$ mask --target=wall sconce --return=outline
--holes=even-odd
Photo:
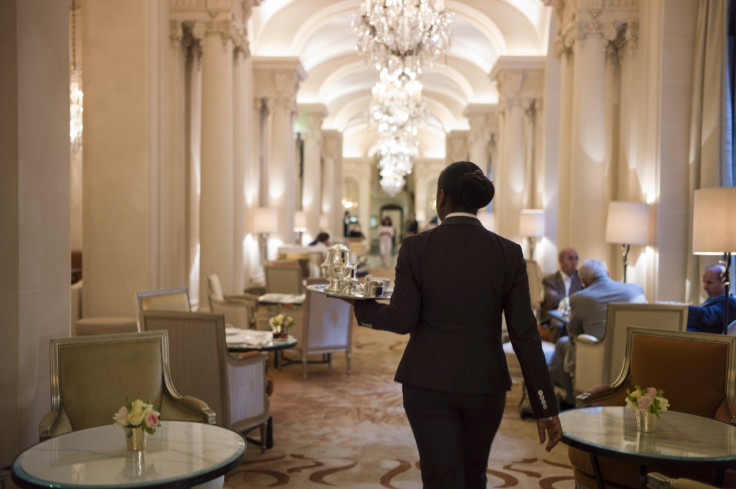
[[[519,223],[519,231],[520,235],[528,240],[529,252],[529,260],[533,261],[536,242],[539,238],[543,237],[545,233],[545,217],[544,210],[540,209],[522,209],[521,211]]]
[[[621,250],[623,266],[623,282],[626,283],[627,260],[631,245],[644,245],[648,244],[649,233],[650,211],[649,205],[644,203],[616,201],[609,202],[605,239],[607,243],[621,244]]]
[[[258,207],[253,209],[252,224],[252,232],[259,234],[260,242],[259,250],[261,255],[261,265],[267,263],[268,241],[268,237],[270,233],[274,233],[278,231],[278,209],[274,208]]]
[[[724,272],[721,277],[724,285],[724,325],[723,334],[728,334],[729,316],[729,298],[730,282],[729,271],[731,264],[731,253],[736,250],[736,229],[733,225],[733,213],[736,208],[736,187],[715,187],[695,190],[694,197],[693,220],[693,253],[700,255],[723,255]]]
[[[296,210],[294,216],[294,230],[296,234],[296,244],[300,246],[302,245],[302,237],[307,228],[306,217],[306,213],[302,210]]]

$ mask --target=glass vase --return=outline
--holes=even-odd
[[[635,411],[636,417],[636,428],[638,432],[646,433],[650,433],[655,432],[656,426],[657,416],[653,413],[646,410],[639,409]]]
[[[123,427],[126,443],[127,449],[134,451],[144,450],[146,447],[147,436],[147,432],[141,427]]]

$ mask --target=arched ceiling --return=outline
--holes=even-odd
[[[328,110],[322,127],[343,132],[344,156],[357,157],[368,155],[376,139],[375,132],[369,123],[368,112],[372,88],[379,79],[378,73],[357,54],[355,47],[357,37],[351,27],[351,22],[359,9],[360,0],[263,0],[253,11],[250,26],[251,54],[256,57],[298,57],[307,74],[306,80],[301,83],[297,98],[299,104],[323,104]],[[500,56],[541,56],[546,54],[551,11],[542,0],[446,0],[446,9],[454,13],[450,50],[442,62],[424,72],[420,79],[423,86],[422,97],[428,107],[428,122],[419,134],[420,154],[425,157],[444,157],[444,132],[469,128],[462,111],[470,104],[489,104],[497,102],[498,94],[488,75]]]

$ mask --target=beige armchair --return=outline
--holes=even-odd
[[[161,420],[191,420],[215,424],[215,414],[203,400],[193,397],[180,395],[173,384],[169,372],[168,334],[164,331],[125,333],[52,339],[50,343],[51,395],[51,410],[41,420],[39,430],[41,440],[69,432],[112,423],[112,416],[124,403],[126,397],[150,401],[160,413]]]
[[[602,384],[610,384],[617,378],[624,364],[628,328],[634,327],[666,331],[686,331],[688,305],[680,304],[637,303],[609,303],[607,311],[606,335],[599,341],[593,336],[584,334],[576,337],[575,358],[576,367],[573,381],[575,393],[579,393],[590,387]]]
[[[353,312],[352,307],[348,302],[317,292],[307,290],[305,304],[290,309],[284,308],[282,312],[288,313],[294,316],[296,324],[290,332],[297,340],[297,346],[291,350],[299,351],[303,370],[303,378],[307,378],[307,363],[327,363],[331,366],[331,353],[342,352],[346,353],[347,372],[349,376],[351,367],[350,362],[352,343],[352,326]],[[307,357],[321,354],[324,360],[316,362],[310,362]],[[308,284],[327,283],[324,279],[309,279]]]
[[[224,316],[220,314],[166,311],[143,311],[141,324],[144,331],[163,330],[168,332],[170,348],[170,367],[171,375],[181,389],[204,400],[217,414],[217,424],[245,433],[255,428],[260,428],[260,441],[262,452],[269,445],[270,435],[267,430],[269,417],[269,400],[266,390],[266,354],[259,352],[250,352],[237,357],[230,356],[226,342]]]
[[[246,294],[224,295],[218,275],[212,271],[207,274],[208,296],[210,311],[215,314],[224,314],[226,324],[233,327],[244,329],[255,328],[255,317],[258,307],[258,295]]]
[[[613,385],[595,387],[577,398],[583,406],[624,406],[627,388],[632,389],[636,386],[662,388],[673,410],[733,423],[736,418],[736,337],[701,333],[628,328],[624,369]],[[598,462],[606,487],[638,488],[640,484],[640,468],[638,464],[602,456],[597,456]],[[589,454],[569,446],[568,450],[577,486],[596,487],[595,472]],[[675,466],[653,463],[646,468],[650,472],[659,472],[669,477],[688,478],[711,484],[717,479],[716,471],[705,468],[698,470]],[[736,487],[736,472],[728,468],[722,487]]]
[[[297,262],[270,262],[264,266],[266,286],[267,293],[296,294],[300,294],[304,293],[304,289],[303,280],[304,280],[302,268]]]

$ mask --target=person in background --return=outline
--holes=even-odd
[[[568,336],[562,336],[556,341],[554,358],[550,368],[550,376],[553,382],[566,390],[566,395],[562,402],[563,407],[574,407],[575,400],[572,379],[576,367],[574,363],[574,340],[577,335],[585,333],[601,340],[606,333],[607,306],[609,302],[647,303],[642,287],[638,284],[617,282],[611,279],[604,263],[595,259],[586,259],[578,271],[584,289],[569,295],[570,317],[567,327]]]
[[[344,212],[343,223],[343,236],[348,238],[349,234],[350,214],[347,210]]]
[[[439,175],[436,207],[442,223],[437,227],[406,238],[399,250],[394,288],[389,305],[370,300],[352,301],[359,325],[410,336],[394,379],[402,384],[403,402],[419,453],[423,489],[481,489],[487,486],[487,468],[491,445],[502,418],[511,381],[502,346],[502,318],[505,314],[509,336],[521,363],[537,426],[540,443],[548,436],[547,451],[551,450],[561,439],[562,431],[555,398],[530,301],[528,282],[522,250],[519,245],[485,229],[476,216],[478,209],[487,206],[495,194],[493,185],[475,163],[463,161],[450,164]]]
[[[719,263],[710,266],[705,269],[702,279],[703,283],[703,288],[708,297],[700,306],[688,306],[687,331],[724,334],[724,314],[725,292],[722,277],[726,267]],[[728,300],[729,306],[728,315],[729,323],[736,320],[736,298],[729,294]]]
[[[312,248],[318,249],[322,252],[323,259],[327,259],[327,252],[329,245],[329,239],[330,237],[328,233],[324,232],[320,232],[312,242],[308,246]]]
[[[389,216],[385,216],[382,220],[381,224],[378,229],[379,247],[383,265],[386,269],[392,266],[392,262],[393,242],[395,231],[392,225],[392,222]]]
[[[409,236],[414,235],[418,233],[418,222],[416,218],[416,214],[412,212],[409,219],[407,223],[407,236]]]
[[[566,336],[567,332],[564,324],[549,315],[547,311],[557,309],[561,300],[569,295],[582,289],[582,284],[577,270],[578,260],[578,253],[572,248],[563,248],[558,255],[559,270],[552,274],[545,276],[542,281],[544,296],[541,307],[540,325],[544,328],[548,328],[550,341],[555,343],[560,336]]]

